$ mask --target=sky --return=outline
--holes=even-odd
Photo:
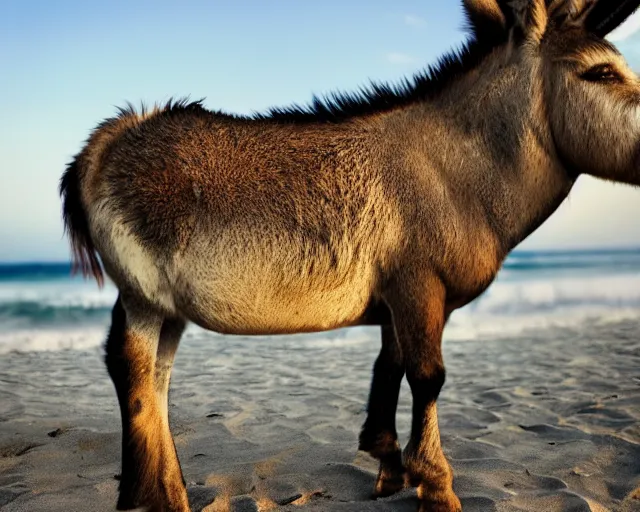
[[[90,2],[75,0],[8,0],[0,8],[0,239],[0,261],[67,260],[69,247],[63,236],[57,185],[66,163],[78,152],[93,126],[127,102],[162,102],[173,96],[204,97],[206,107],[245,114],[275,106],[307,102],[313,95],[338,90],[353,90],[372,79],[396,81],[435,61],[439,55],[460,44],[465,38],[460,2],[393,0],[302,2],[298,0],[285,0],[133,1]],[[640,246],[640,190],[581,178],[569,199],[552,218],[520,247],[531,249]],[[640,70],[640,16],[633,17],[611,37],[635,69]]]

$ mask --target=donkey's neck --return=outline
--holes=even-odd
[[[419,142],[428,159],[444,179],[466,212],[465,218],[479,220],[485,218],[489,229],[494,232],[503,257],[542,224],[559,207],[570,191],[575,180],[565,171],[556,155],[548,124],[541,86],[533,81],[534,71],[523,72],[523,65],[509,67],[477,70],[432,101],[417,106],[409,116],[414,118],[414,137],[418,136]]]

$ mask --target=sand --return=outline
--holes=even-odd
[[[640,511],[640,322],[594,323],[575,329],[558,329],[527,333],[514,338],[445,342],[448,379],[440,399],[440,422],[444,448],[455,470],[455,488],[466,511]],[[390,511],[415,511],[418,505],[412,488],[388,499],[370,500],[377,465],[370,457],[357,451],[357,436],[364,418],[371,368],[380,343],[375,328],[319,335],[269,338],[219,337],[196,330],[190,331],[179,349],[170,400],[173,430],[193,510]],[[120,452],[119,419],[115,395],[103,365],[100,349],[2,355],[0,362],[0,507],[4,512],[103,511],[115,509]],[[406,442],[410,411],[410,393],[404,383],[398,413],[400,438]]]

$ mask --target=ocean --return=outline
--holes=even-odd
[[[445,333],[445,340],[462,340],[491,337],[512,337],[551,327],[578,327],[589,324],[640,318],[640,249],[621,250],[569,251],[516,251],[508,258],[495,282],[480,298],[452,315]],[[0,264],[0,353],[91,348],[102,343],[108,327],[111,308],[117,296],[117,290],[109,283],[101,291],[94,282],[70,276],[70,265],[65,263],[29,263],[25,264]],[[346,342],[361,332],[360,328],[306,336],[319,342],[323,339]],[[194,325],[189,330],[199,330]]]

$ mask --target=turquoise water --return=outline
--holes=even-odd
[[[640,249],[630,250],[569,251],[561,252],[515,251],[505,263],[496,281],[484,295],[452,316],[445,335],[451,338],[472,338],[484,336],[509,335],[528,330],[557,325],[577,324],[588,318],[605,320],[640,316]],[[26,264],[0,264],[0,352],[12,350],[53,349],[99,343],[108,324],[111,307],[117,295],[116,289],[110,284],[100,291],[95,283],[71,276],[69,263],[30,263]]]

